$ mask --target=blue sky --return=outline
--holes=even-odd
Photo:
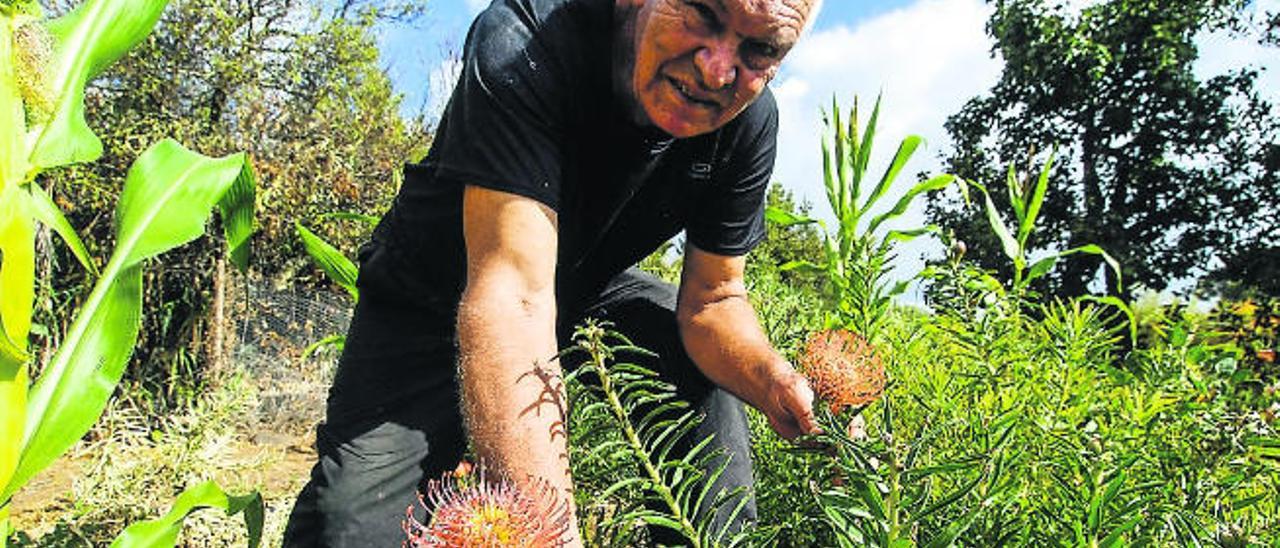
[[[926,141],[900,177],[939,170],[939,157],[951,147],[943,127],[947,116],[959,110],[966,100],[986,92],[998,79],[1001,61],[991,57],[991,42],[984,32],[991,8],[982,0],[827,0],[814,29],[792,50],[772,86],[780,111],[779,148],[773,179],[813,204],[816,216],[830,219],[821,182],[819,143],[822,107],[828,107],[833,96],[846,106],[857,96],[868,102],[883,93],[883,106],[870,170],[878,176],[903,137],[920,134]],[[489,0],[428,0],[430,13],[418,29],[388,29],[383,36],[384,62],[398,90],[405,94],[407,112],[438,112],[451,85],[451,70],[445,51],[460,49],[469,21]],[[1195,69],[1203,79],[1246,64],[1264,69],[1257,88],[1268,91],[1273,105],[1280,105],[1280,55],[1275,47],[1270,49],[1223,34],[1199,36],[1201,57]],[[897,255],[897,275],[916,272],[923,267],[923,256],[941,254],[941,246],[930,240],[915,240]],[[920,226],[924,221],[922,202],[889,229]],[[1254,0],[1254,10],[1280,11],[1280,0]],[[1067,0],[1077,10],[1096,0]],[[884,201],[890,206],[897,198],[889,194]],[[898,187],[909,187],[910,180],[898,182]]]

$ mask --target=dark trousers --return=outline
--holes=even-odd
[[[416,494],[459,462],[466,448],[457,381],[453,318],[433,315],[366,291],[358,303],[339,368],[329,396],[326,421],[317,427],[316,446],[320,459],[299,496],[284,535],[284,546],[379,547],[400,546],[405,538],[401,525],[406,509],[417,502]],[[636,344],[659,354],[659,359],[647,364],[677,388],[677,393],[704,416],[699,426],[680,444],[684,450],[714,434],[710,449],[720,449],[731,458],[714,491],[753,484],[747,421],[741,401],[710,383],[687,357],[678,335],[674,313],[676,297],[674,287],[634,268],[616,277],[583,313],[561,318],[560,344],[567,346],[573,325],[586,316],[608,320]],[[734,523],[736,528],[756,517],[755,501],[749,501]],[[734,503],[720,509],[715,522],[724,524]],[[668,535],[658,533],[659,542],[669,543]]]

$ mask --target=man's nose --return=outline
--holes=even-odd
[[[720,90],[733,84],[737,75],[735,59],[735,48],[726,40],[717,40],[698,50],[694,56],[695,64],[706,87],[712,90]]]

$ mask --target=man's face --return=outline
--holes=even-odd
[[[775,74],[782,59],[799,37],[814,0],[629,0],[643,4],[636,13],[634,32],[634,62],[631,78],[631,91],[650,122],[675,137],[687,137],[713,131],[730,121],[758,97]]]

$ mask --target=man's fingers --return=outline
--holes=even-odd
[[[821,433],[821,429],[818,424],[813,411],[813,405],[814,395],[805,378],[799,375],[789,395],[784,401],[784,405],[795,420],[799,429],[802,433],[811,435]]]

